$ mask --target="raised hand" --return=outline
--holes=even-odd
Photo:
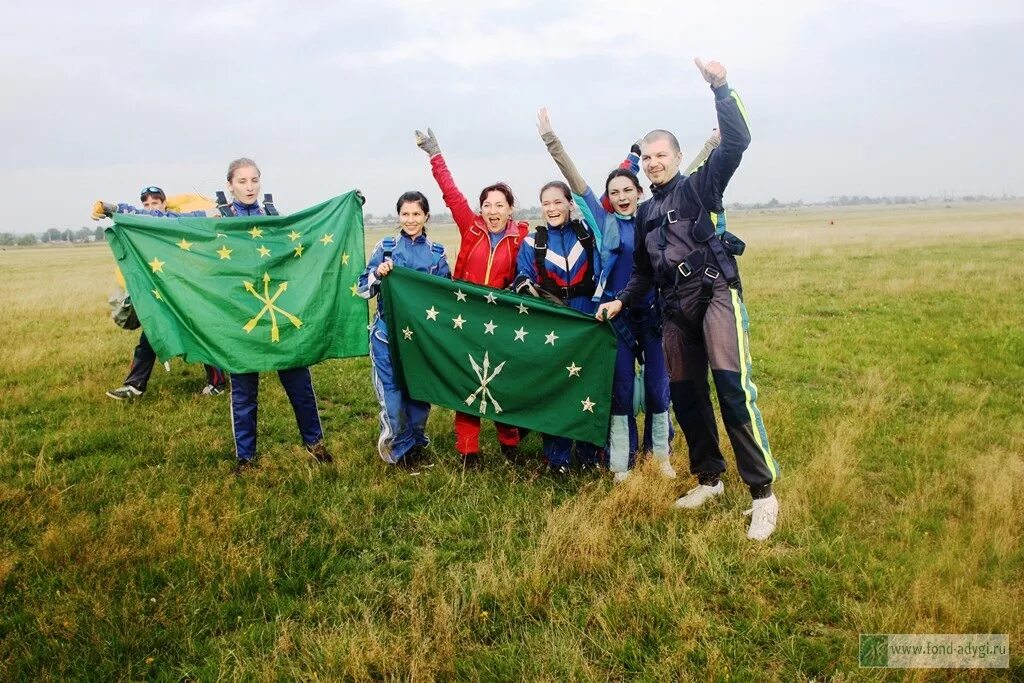
[[[427,153],[431,157],[441,153],[438,142],[431,128],[428,127],[426,134],[418,130],[415,131],[415,138],[417,146]]]
[[[542,107],[538,113],[538,124],[537,122],[538,131],[541,136],[549,133],[553,133],[553,128],[552,128],[548,111],[546,107]]]
[[[99,220],[102,218],[111,216],[118,210],[116,205],[100,201],[96,201],[93,206],[91,216],[92,220]]]
[[[694,62],[705,80],[714,88],[720,87],[726,83],[727,73],[725,67],[718,62],[713,60],[705,63],[699,58],[695,57]]]

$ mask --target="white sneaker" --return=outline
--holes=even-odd
[[[614,472],[614,484],[620,484],[624,482],[628,479],[630,475],[630,471],[626,471],[622,472]]]
[[[779,507],[778,499],[773,494],[766,498],[752,500],[752,508],[744,513],[753,516],[746,536],[752,540],[762,541],[767,539],[775,529],[777,522]]]
[[[694,509],[699,507],[712,498],[724,494],[724,484],[720,480],[715,486],[710,486],[699,484],[684,495],[675,501],[674,506],[679,508],[690,509]]]
[[[665,460],[659,460],[659,468],[662,475],[666,478],[671,479],[675,479],[677,476],[676,472],[672,466],[670,460],[666,458]]]

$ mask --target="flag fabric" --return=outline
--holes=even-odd
[[[397,372],[412,398],[540,432],[598,444],[605,444],[609,422],[611,390],[617,343],[610,326],[568,307],[462,281],[451,281],[405,268],[395,268],[382,282],[390,349]]]
[[[308,366],[325,359],[367,355],[368,302],[356,296],[356,282],[365,265],[361,196],[354,191],[288,216],[254,216],[223,218],[172,218],[115,214],[114,225],[105,231],[147,338],[161,360],[182,355],[187,362],[204,362],[234,373],[276,370]]]

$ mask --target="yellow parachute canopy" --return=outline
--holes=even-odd
[[[216,203],[208,198],[196,193],[190,194],[180,194],[167,197],[166,202],[167,210],[171,212],[182,213],[194,211],[210,211],[216,207]]]

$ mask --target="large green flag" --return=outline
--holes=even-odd
[[[451,281],[404,268],[397,268],[381,281],[392,359],[412,398],[546,433],[598,444],[606,442],[610,411],[611,389],[617,343],[610,326],[564,306],[460,281]]]
[[[235,373],[295,368],[314,364],[324,359],[367,355],[368,303],[356,295],[356,282],[365,265],[361,197],[354,191],[289,216],[258,216],[223,218],[169,218],[116,214],[105,234],[125,278],[128,292],[147,337],[161,360],[181,355],[189,362],[205,362]]]

